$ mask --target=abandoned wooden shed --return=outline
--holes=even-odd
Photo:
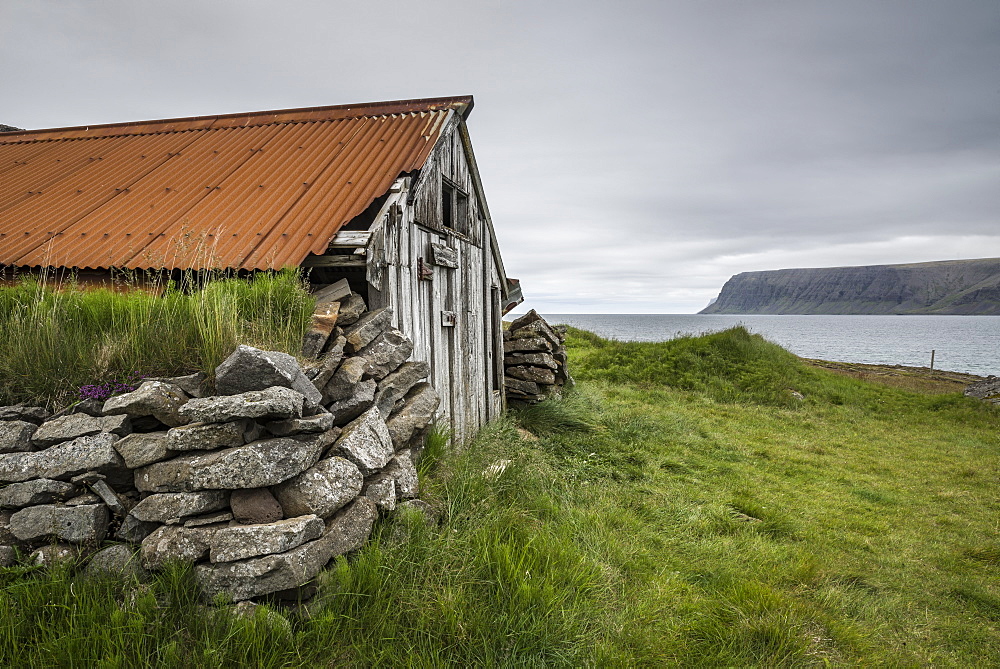
[[[312,283],[330,283],[345,277],[373,308],[392,307],[396,326],[414,339],[413,359],[430,363],[431,381],[442,397],[439,420],[449,421],[457,439],[464,439],[503,409],[501,315],[519,301],[520,289],[505,274],[466,125],[474,100],[466,96],[233,114],[67,128],[0,132],[0,273],[68,267],[84,279],[107,278],[114,269],[152,270],[225,269],[247,273],[293,266],[309,268]]]

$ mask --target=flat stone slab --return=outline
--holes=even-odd
[[[357,384],[352,394],[345,398],[331,403],[328,408],[334,424],[339,426],[348,423],[367,411],[374,405],[378,384],[374,379],[368,379]]]
[[[362,473],[355,464],[344,458],[334,456],[320,461],[299,475],[275,487],[273,492],[280,503],[285,515],[290,517],[313,514],[322,518],[328,518],[360,494],[364,480]]]
[[[20,483],[11,484],[0,490],[0,508],[9,509],[20,509],[26,507],[64,501],[72,496],[77,490],[77,486],[71,483],[49,479],[36,479]]]
[[[385,466],[392,457],[394,452],[391,438],[385,422],[377,409],[372,408],[347,425],[334,446],[335,451],[355,464],[366,477]]]
[[[299,392],[310,402],[318,404],[322,398],[312,383],[303,373],[294,357],[285,353],[272,351],[265,351],[241,344],[231,355],[216,368],[216,391],[222,395],[234,395],[254,391],[260,391],[277,386],[292,389]]]
[[[338,319],[338,324],[342,327],[346,327],[355,324],[368,308],[364,300],[360,294],[353,292],[350,295],[340,301],[340,307]]]
[[[134,577],[141,578],[147,575],[145,571],[141,566],[139,555],[133,547],[123,544],[117,544],[105,548],[92,555],[85,569],[85,573],[91,576],[102,575],[111,575],[119,577]]]
[[[387,307],[366,313],[362,316],[349,328],[344,333],[347,342],[344,350],[350,353],[357,353],[369,344],[390,327],[392,320],[393,312],[391,308]]]
[[[296,434],[306,434],[326,432],[334,426],[334,417],[329,411],[317,415],[304,418],[295,418],[269,422],[264,425],[267,431],[276,436],[288,436]]]
[[[327,344],[326,351],[322,355],[317,365],[314,369],[315,374],[311,377],[315,388],[322,391],[337,370],[344,356],[344,347],[347,340],[342,336],[331,339]]]
[[[382,379],[399,368],[410,356],[413,350],[413,343],[402,331],[391,329],[378,336],[374,340],[358,353],[358,356],[364,358],[367,362],[365,374],[369,377],[377,379]]]
[[[239,447],[206,453],[185,455],[141,468],[135,472],[135,487],[142,492],[188,492],[212,489],[230,490],[267,487],[281,483],[306,470],[318,460],[324,448],[321,434],[309,439],[280,438],[261,440]]]
[[[554,385],[556,380],[554,370],[544,367],[524,366],[517,366],[507,367],[505,371],[506,376],[532,382],[543,385]]]
[[[193,563],[208,557],[211,541],[218,527],[184,527],[180,525],[161,526],[142,540],[141,553],[143,566],[149,569],[161,569],[167,562],[176,561]]]
[[[51,412],[43,407],[38,407],[19,405],[9,405],[7,406],[0,406],[0,421],[8,421],[17,420],[29,422],[39,425],[46,419],[51,416]]]
[[[419,383],[406,394],[402,408],[387,421],[387,426],[391,439],[393,450],[405,447],[412,437],[430,423],[440,403],[440,397],[433,387],[428,383]]]
[[[361,357],[355,356],[344,359],[337,370],[324,387],[322,393],[322,401],[324,405],[343,399],[351,397],[355,392],[358,384],[362,379],[368,366],[367,360]]]
[[[540,337],[533,337],[531,338],[525,338],[505,340],[503,343],[504,353],[521,352],[549,352],[553,351],[555,347],[547,339]]]
[[[216,490],[209,490],[196,492],[160,493],[151,495],[142,500],[128,514],[142,522],[152,522],[164,524],[176,524],[187,517],[224,509],[229,506],[229,495],[226,491]]]
[[[78,506],[67,506],[51,504],[28,507],[13,514],[10,519],[10,531],[21,541],[58,540],[76,544],[102,541],[107,531],[109,518],[108,509],[103,504]]]
[[[32,441],[35,445],[43,448],[82,437],[104,432],[114,434],[120,437],[129,434],[131,430],[128,417],[123,415],[116,416],[94,417],[84,413],[76,413],[53,419],[42,424],[32,437]]]
[[[413,387],[417,383],[429,375],[429,364],[423,361],[406,362],[395,371],[384,377],[378,384],[378,389],[374,397],[374,403],[378,408],[382,416],[389,416],[396,403],[402,399]]]
[[[512,353],[504,357],[504,364],[509,367],[514,366],[528,365],[548,368],[554,371],[560,367],[556,359],[551,353]]]
[[[273,420],[297,417],[301,417],[305,398],[301,392],[284,387],[277,386],[258,391],[251,391],[240,394],[192,399],[180,408],[179,414],[190,422],[223,423],[245,418],[264,420]]]
[[[104,404],[103,409],[104,414],[124,414],[134,418],[152,416],[162,423],[171,427],[181,425],[187,422],[178,415],[179,408],[191,398],[180,387],[160,381],[145,381],[134,391],[109,398]]]
[[[315,515],[306,515],[266,524],[240,525],[222,528],[216,531],[210,543],[210,561],[214,563],[231,562],[259,556],[285,552],[321,536],[325,530],[325,522]]]
[[[31,422],[18,420],[0,422],[0,454],[32,451],[34,448],[31,439],[38,426]]]
[[[360,497],[326,524],[326,530],[321,537],[283,553],[225,563],[196,565],[194,574],[206,599],[224,594],[234,601],[242,601],[250,598],[301,586],[316,576],[333,557],[355,550],[361,546],[370,534],[377,512],[375,505],[368,498]]]
[[[79,438],[53,446],[41,451],[0,455],[0,482],[19,482],[37,478],[64,480],[89,471],[95,471],[101,473],[111,473],[124,467],[124,462],[113,445],[119,438],[111,433],[104,432]]]
[[[152,432],[148,433],[133,433],[114,443],[114,447],[122,457],[127,468],[134,469],[172,457],[176,454],[169,450],[167,446],[167,432]]]
[[[191,423],[168,430],[166,434],[166,445],[168,449],[173,451],[214,450],[220,448],[227,448],[240,446],[244,444],[244,435],[251,427],[251,421],[245,419],[223,423]]]

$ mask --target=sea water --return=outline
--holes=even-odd
[[[802,357],[848,362],[926,366],[930,365],[931,351],[935,351],[934,368],[981,375],[1000,374],[1000,316],[802,315],[596,314],[543,314],[551,324],[563,323],[594,332],[604,337],[626,341],[664,341],[682,335],[712,332],[740,325]]]

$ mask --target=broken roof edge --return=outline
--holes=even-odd
[[[285,122],[321,121],[400,114],[454,110],[466,120],[474,106],[473,95],[429,98],[270,110],[113,123],[52,128],[6,131],[0,137],[0,144],[34,140],[48,140],[105,136],[109,135],[105,131],[118,129],[123,132],[115,134],[135,134],[256,125]]]

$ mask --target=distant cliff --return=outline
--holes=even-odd
[[[727,281],[717,299],[699,313],[706,314],[955,314],[1000,315],[1000,258],[947,261],[907,264],[763,271],[738,273]]]

